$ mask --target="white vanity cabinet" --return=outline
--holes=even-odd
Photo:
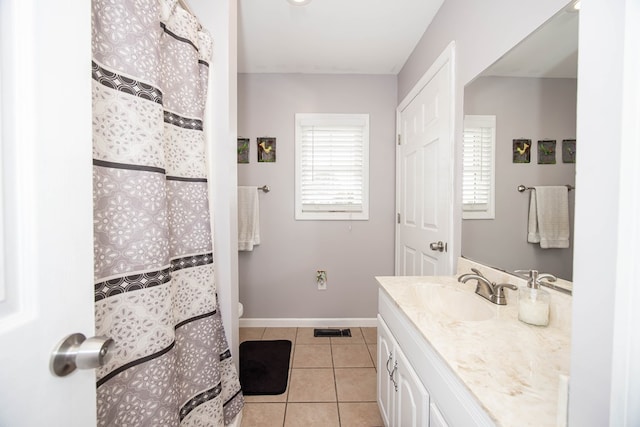
[[[395,363],[394,358],[394,352],[396,351],[397,345],[380,316],[378,314],[377,335],[377,400],[381,415],[386,427],[392,425],[394,405],[396,398],[395,384],[391,381]]]
[[[377,356],[378,370],[378,403],[383,420],[387,427],[421,427],[495,426],[495,424],[457,376],[453,372],[425,338],[384,291],[380,288],[379,295]]]
[[[378,400],[381,413],[386,426],[429,426],[429,396],[424,386],[406,358],[382,318],[378,315]]]
[[[431,427],[449,427],[439,409],[433,402],[430,406],[429,419],[430,420],[429,425]]]

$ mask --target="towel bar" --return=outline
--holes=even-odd
[[[523,185],[519,185],[517,188],[517,189],[519,192],[523,192],[527,190],[534,190],[534,187],[527,187]],[[570,185],[566,185],[569,191],[575,190],[575,186]]]
[[[270,187],[267,185],[265,185],[261,187],[258,187],[258,190],[260,190],[264,192],[264,193],[268,193],[270,191]]]

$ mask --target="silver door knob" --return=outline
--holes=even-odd
[[[437,241],[439,242],[434,242],[430,243],[430,249],[434,251],[437,251],[442,252],[446,250],[446,244],[441,241]]]
[[[68,375],[77,369],[93,369],[102,366],[107,362],[110,355],[108,353],[114,343],[113,339],[102,336],[87,338],[82,333],[74,333],[64,338],[55,348],[52,353],[50,361],[50,369],[54,375],[62,377]]]

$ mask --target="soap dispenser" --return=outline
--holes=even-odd
[[[547,326],[549,322],[549,308],[550,296],[549,292],[540,287],[540,281],[545,279],[552,282],[556,281],[556,277],[550,274],[545,273],[541,274],[536,270],[517,270],[516,273],[526,273],[527,285],[519,287],[518,310],[518,319],[523,322],[533,325],[542,326]]]

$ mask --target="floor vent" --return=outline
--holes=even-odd
[[[346,329],[314,329],[314,337],[352,337],[351,332],[348,328]]]

